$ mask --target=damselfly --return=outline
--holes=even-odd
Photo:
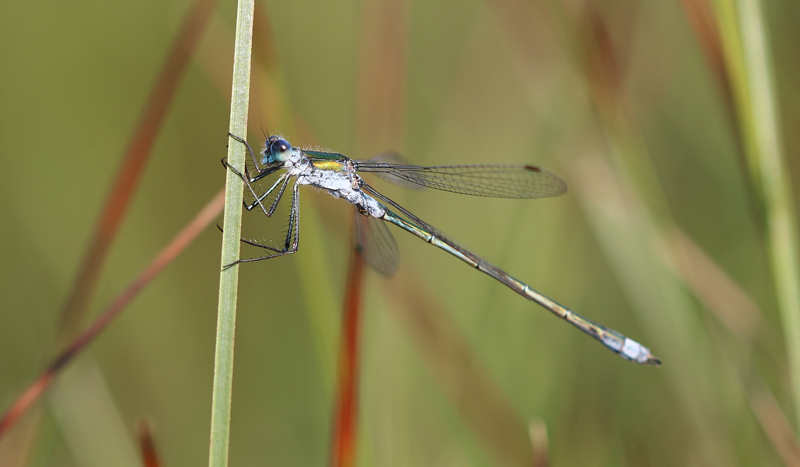
[[[269,254],[256,258],[239,260],[232,264],[268,259],[297,252],[299,243],[299,187],[309,185],[326,191],[335,198],[342,198],[354,205],[360,214],[356,216],[355,241],[367,264],[386,277],[396,271],[399,258],[397,244],[383,221],[394,225],[453,255],[471,266],[495,279],[523,297],[540,305],[596,339],[623,358],[642,364],[659,365],[660,361],[647,348],[618,332],[588,320],[540,293],[474,254],[369,185],[359,176],[359,172],[373,173],[383,179],[404,186],[419,186],[469,195],[508,198],[534,198],[558,196],[567,191],[567,184],[558,176],[541,168],[525,165],[466,165],[423,167],[401,163],[397,158],[384,156],[364,161],[350,159],[341,154],[317,150],[295,148],[279,136],[269,136],[258,160],[243,138],[231,135],[234,140],[247,145],[253,165],[240,172],[223,160],[223,164],[243,179],[254,200],[244,203],[247,210],[258,208],[271,218],[289,183],[293,180],[289,218],[285,238],[281,247],[266,245],[252,240],[242,239],[245,243],[268,250]],[[265,178],[281,170],[286,170],[270,185],[260,188]]]

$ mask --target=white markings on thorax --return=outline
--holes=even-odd
[[[288,175],[297,177],[297,183],[301,185],[308,185],[327,190],[330,195],[336,198],[341,198],[358,207],[361,212],[374,217],[382,217],[386,209],[375,199],[361,190],[361,178],[355,171],[351,160],[347,159],[344,171],[334,171],[315,168],[308,158],[301,154],[296,153],[287,161]]]

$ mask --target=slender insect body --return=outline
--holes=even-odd
[[[443,250],[503,284],[518,294],[538,304],[594,338],[623,358],[642,364],[659,365],[660,361],[650,353],[648,348],[614,330],[586,319],[542,294],[448,238],[442,233],[364,182],[357,172],[372,172],[393,183],[410,184],[470,195],[515,198],[534,198],[560,195],[566,191],[566,183],[556,175],[536,167],[501,165],[423,167],[382,161],[377,159],[356,162],[338,153],[317,150],[293,148],[288,142],[277,136],[269,136],[262,155],[263,168],[257,168],[258,174],[253,177],[236,172],[247,184],[257,202],[245,206],[249,210],[260,204],[266,216],[271,216],[290,179],[295,179],[292,195],[292,205],[284,248],[280,249],[248,241],[252,245],[274,252],[264,257],[237,261],[255,261],[297,252],[299,229],[298,187],[308,185],[326,191],[333,197],[345,199],[367,218],[358,218],[356,222],[356,242],[368,264],[383,275],[390,275],[397,269],[397,245],[384,224],[368,218],[379,219],[402,229]],[[254,184],[280,169],[288,171],[270,187],[263,191],[252,188]],[[260,203],[278,189],[269,210]]]

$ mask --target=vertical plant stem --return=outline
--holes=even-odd
[[[143,466],[146,467],[161,467],[162,464],[155,447],[154,437],[153,434],[154,430],[152,422],[146,418],[141,418],[138,424],[138,433]]]
[[[209,461],[209,467],[226,467],[228,460],[235,326],[238,279],[238,265],[228,268],[223,267],[232,263],[239,258],[243,191],[243,181],[227,169],[226,184],[226,201],[223,223],[223,235],[219,297],[212,407]],[[231,104],[230,133],[246,138],[249,96],[254,0],[239,0],[238,4]],[[245,159],[245,146],[232,142],[228,147],[228,163],[243,173]]]
[[[332,452],[331,467],[352,467],[356,465],[356,455],[358,415],[360,336],[360,328],[365,267],[361,254],[354,248],[352,252],[345,299],[342,326],[341,348],[339,358],[338,390],[332,442]]]
[[[744,89],[740,92],[743,126],[747,140],[748,159],[752,176],[762,195],[767,218],[769,255],[782,321],[787,350],[794,405],[796,416],[800,417],[800,287],[800,267],[798,263],[798,232],[790,183],[782,157],[780,126],[767,30],[760,2],[756,0],[738,0],[738,18],[742,44],[741,51],[744,68]],[[795,421],[800,427],[800,418]]]

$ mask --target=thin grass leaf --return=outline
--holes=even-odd
[[[725,65],[725,58],[720,33],[713,14],[713,8],[708,0],[680,0],[683,8],[706,58],[707,65],[724,97],[726,107],[732,111],[735,107],[731,79],[728,69]],[[739,125],[734,120],[733,125]],[[728,115],[734,115],[731,111]]]
[[[89,301],[94,291],[109,249],[123,220],[126,216],[128,207],[144,171],[156,137],[197,44],[207,25],[216,4],[216,0],[196,0],[189,10],[158,75],[126,149],[123,159],[96,225],[79,270],[75,277],[70,294],[61,312],[58,345],[63,345],[79,328],[84,319]]]
[[[241,219],[244,183],[229,169],[226,174],[225,203],[221,260],[222,269],[220,279],[212,406],[209,460],[209,467],[225,467],[228,462],[235,326],[239,265],[225,268],[239,259],[241,231]],[[234,57],[230,123],[229,133],[246,137],[249,99],[254,0],[239,0],[238,5]],[[230,143],[228,149],[227,162],[242,172],[245,162],[246,149],[243,145]]]
[[[335,467],[352,467],[356,465],[358,413],[360,362],[360,328],[363,298],[363,288],[366,268],[363,258],[357,250],[353,249],[351,256],[350,267],[346,288],[342,320],[341,345],[339,355],[338,387],[331,447],[331,465]]]
[[[528,428],[532,448],[534,453],[533,460],[533,467],[547,467],[550,465],[549,458],[549,444],[547,431],[547,427],[543,419],[540,418],[536,418],[529,423]]]
[[[788,420],[772,394],[764,383],[760,380],[743,384],[749,388],[748,393],[750,404],[767,436],[780,455],[786,466],[793,467],[800,467],[800,445],[794,432]]]
[[[733,458],[733,449],[713,421],[721,418],[720,407],[712,403],[715,394],[708,370],[701,363],[701,356],[710,354],[709,343],[703,337],[703,328],[694,315],[690,298],[681,284],[677,282],[658,256],[665,243],[650,211],[625,178],[621,177],[598,157],[584,157],[569,164],[576,196],[582,207],[586,218],[606,253],[607,259],[614,269],[630,302],[649,331],[652,346],[664,355],[664,369],[687,417],[695,437],[700,440],[693,454],[703,459],[706,463],[723,465]]]
[[[0,440],[15,423],[39,398],[51,384],[60,371],[88,346],[127,306],[140,292],[198,236],[219,213],[222,207],[223,192],[220,192],[209,202],[187,226],[177,235],[121,294],[64,350],[58,355],[48,367],[23,393],[0,418]]]
[[[155,446],[155,442],[153,438],[154,427],[152,421],[146,418],[141,418],[138,424],[138,431],[139,443],[144,467],[159,467],[162,465]]]
[[[407,268],[383,288],[391,309],[408,327],[408,332],[418,343],[420,352],[432,369],[432,373],[454,404],[467,425],[471,428],[498,465],[530,465],[533,455],[530,442],[523,423],[510,403],[502,394],[488,372],[472,352],[464,336],[458,332],[458,327],[432,298],[430,292],[417,273]]]
[[[775,284],[788,358],[796,418],[796,422],[800,427],[800,286],[800,265],[798,259],[800,239],[788,170],[783,160],[781,125],[778,111],[769,39],[769,33],[760,2],[756,0],[737,0],[736,5],[741,47],[732,49],[740,54],[740,59],[744,66],[744,79],[739,80],[740,117],[745,138],[751,179],[760,191],[766,211],[769,258]]]
[[[359,150],[374,150],[376,145],[383,149],[387,147],[398,148],[404,131],[405,121],[407,59],[409,2],[399,1],[379,0],[365,3],[361,19],[361,33],[358,76],[358,119],[357,123]]]

